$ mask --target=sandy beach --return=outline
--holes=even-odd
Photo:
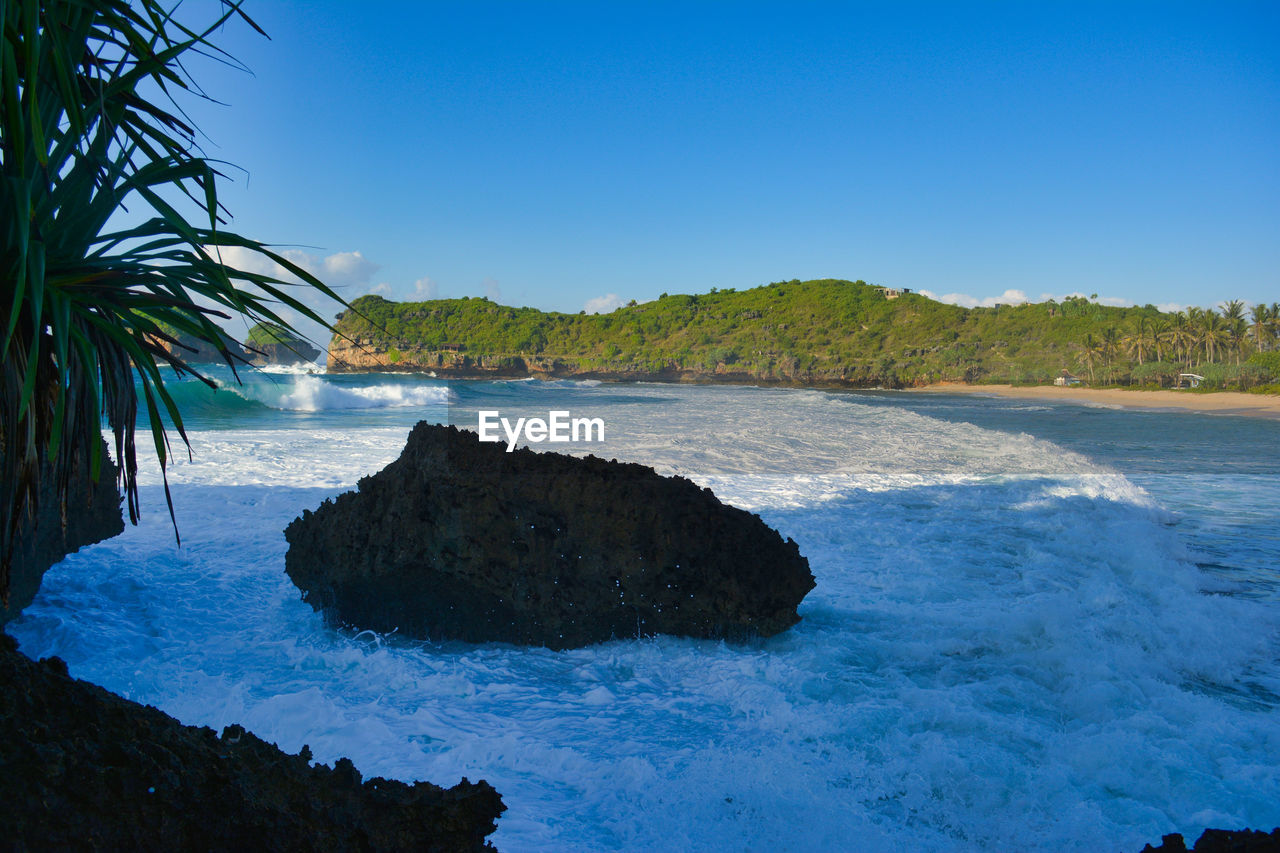
[[[1079,387],[1038,386],[1018,387],[1007,385],[972,385],[961,383],[941,383],[913,390],[917,393],[936,392],[982,394],[1015,398],[1071,402],[1089,405],[1101,405],[1140,409],[1178,409],[1207,414],[1223,414],[1280,419],[1280,396],[1250,394],[1239,392],[1192,393],[1187,391],[1159,390],[1096,389]]]

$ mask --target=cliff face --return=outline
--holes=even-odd
[[[72,472],[64,517],[63,508],[54,496],[47,473],[42,478],[38,514],[33,518],[29,516],[21,520],[8,579],[7,600],[0,601],[0,624],[6,623],[17,616],[35,597],[45,572],[53,565],[80,548],[117,535],[123,531],[120,497],[116,489],[116,470],[104,441],[101,447],[103,459],[99,482],[89,480],[84,466],[77,467]]]
[[[492,849],[485,841],[504,807],[499,796],[488,783],[463,781],[448,790],[422,781],[410,785],[378,778],[365,781],[349,760],[341,759],[332,767],[311,764],[309,750],[291,756],[237,726],[228,727],[219,739],[211,729],[185,726],[152,707],[145,707],[68,676],[64,662],[54,657],[37,664],[19,653],[12,638],[0,634],[0,846],[17,850],[387,850],[462,851]]]
[[[483,443],[475,433],[423,423],[416,425],[399,459],[349,492],[294,521],[287,529],[286,571],[311,605],[344,624],[410,636],[575,647],[607,640],[659,634],[735,639],[776,634],[798,621],[797,605],[815,584],[807,562],[796,547],[747,511],[724,505],[710,492],[685,479],[664,477],[643,466],[520,449],[508,454],[503,444]]]
[[[497,355],[473,356],[459,351],[406,348],[389,350],[367,340],[352,343],[335,338],[329,349],[328,371],[334,373],[355,372],[431,372],[442,378],[473,379],[495,378],[592,379],[623,381],[656,381],[702,383],[748,384],[842,388],[901,387],[904,383],[886,382],[884,376],[862,367],[801,369],[795,359],[785,360],[768,368],[742,368],[728,364],[719,364],[713,369],[683,367],[670,363],[658,369],[643,364],[619,361],[601,363],[557,356]]]

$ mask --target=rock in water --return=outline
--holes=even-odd
[[[333,767],[312,763],[308,748],[292,756],[233,724],[219,738],[211,729],[186,726],[159,711],[118,697],[97,686],[68,677],[66,664],[56,657],[37,663],[20,654],[12,638],[0,633],[0,845],[5,850],[129,850],[492,851],[486,840],[505,806],[490,784],[463,779],[448,790],[423,781],[410,784],[380,778],[364,779],[349,759],[339,759]]]
[[[400,458],[350,492],[305,513],[287,527],[286,571],[311,605],[344,625],[427,638],[510,642],[568,649],[616,638],[668,634],[733,640],[776,634],[799,621],[796,608],[815,581],[795,542],[783,539],[753,514],[721,503],[712,492],[680,477],[662,477],[646,466],[524,450],[508,453],[504,444],[481,442],[475,433],[421,422],[413,429]]]

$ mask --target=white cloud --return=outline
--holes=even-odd
[[[1130,299],[1120,297],[1100,296],[1075,291],[1056,298],[1056,301],[1062,301],[1068,298],[1083,298],[1101,305],[1105,305],[1117,307],[1130,307],[1136,304]],[[1048,298],[1055,298],[1051,296]]]
[[[286,255],[291,260],[311,272],[331,287],[358,287],[366,285],[380,266],[366,259],[359,251],[337,253],[326,256],[319,261],[319,270],[310,268],[317,262],[315,256],[299,253],[305,256],[305,262],[298,261]]]
[[[359,251],[343,252],[322,256],[295,249],[289,249],[277,253],[284,258],[334,288],[365,288],[380,267],[363,256]],[[249,272],[266,275],[291,283],[298,283],[298,278],[284,267],[267,257],[243,247],[223,247],[219,253],[223,264]]]
[[[366,258],[358,251],[333,253],[328,255],[313,254],[299,249],[288,249],[276,252],[286,260],[315,276],[349,300],[365,292],[389,293],[390,287],[384,283],[370,287],[370,281],[379,266]],[[224,247],[219,250],[210,248],[210,252],[228,266],[248,272],[269,276],[289,284],[299,284],[299,279],[282,265],[261,254],[242,247]],[[324,347],[330,334],[318,324],[305,317],[298,311],[274,303],[271,308],[310,340]],[[286,288],[287,293],[322,317],[331,320],[341,308],[339,304],[309,287]],[[249,324],[243,317],[219,322],[234,336],[243,337]]]
[[[1161,303],[1156,305],[1157,309],[1166,313],[1174,313],[1185,312],[1190,306],[1186,304],[1169,302],[1171,303]]]
[[[387,282],[382,282],[370,288],[369,293],[388,296],[392,293],[392,286]]]
[[[593,298],[586,301],[583,309],[586,313],[591,314],[609,313],[624,305],[625,301],[621,297],[614,293],[610,293],[605,295]]]
[[[1025,292],[1018,289],[1008,289],[1001,295],[978,298],[968,294],[958,293],[949,293],[940,296],[929,290],[921,289],[919,293],[936,301],[968,308],[981,307],[992,307],[996,305],[1016,305],[1031,302]],[[1052,300],[1059,302],[1069,298],[1084,298],[1101,305],[1120,307],[1127,307],[1135,305],[1134,301],[1125,297],[1099,296],[1077,292],[1058,295],[1050,293],[1041,293],[1036,301],[1041,302]]]
[[[429,277],[424,277],[415,281],[414,286],[414,298],[421,300],[431,300],[439,298],[439,288],[437,283]]]
[[[978,298],[967,294],[951,293],[939,296],[931,291],[922,289],[920,293],[928,298],[944,303],[957,305],[968,308],[979,307],[992,307],[996,305],[1015,305],[1025,303],[1029,301],[1024,291],[1015,289],[1007,289],[1001,296]]]

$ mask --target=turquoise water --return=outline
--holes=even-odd
[[[170,470],[184,546],[175,548],[156,471],[144,472],[144,524],[69,558],[48,575],[38,600],[10,630],[30,655],[60,654],[74,673],[198,725],[241,723],[293,752],[308,743],[322,762],[348,754],[365,773],[449,784],[464,776],[491,780],[510,807],[493,839],[501,850],[693,849],[860,850],[1137,850],[1168,832],[1280,825],[1280,532],[1280,422],[939,395],[554,382],[440,382],[413,376],[256,375],[241,389],[181,389],[195,456]],[[819,583],[801,606],[802,623],[780,636],[746,646],[680,639],[622,640],[570,652],[416,641],[326,628],[283,575],[285,524],[395,458],[411,425],[421,418],[474,427],[479,408],[516,418],[561,409],[606,420],[606,442],[569,449],[644,463],[698,481],[797,540]]]

